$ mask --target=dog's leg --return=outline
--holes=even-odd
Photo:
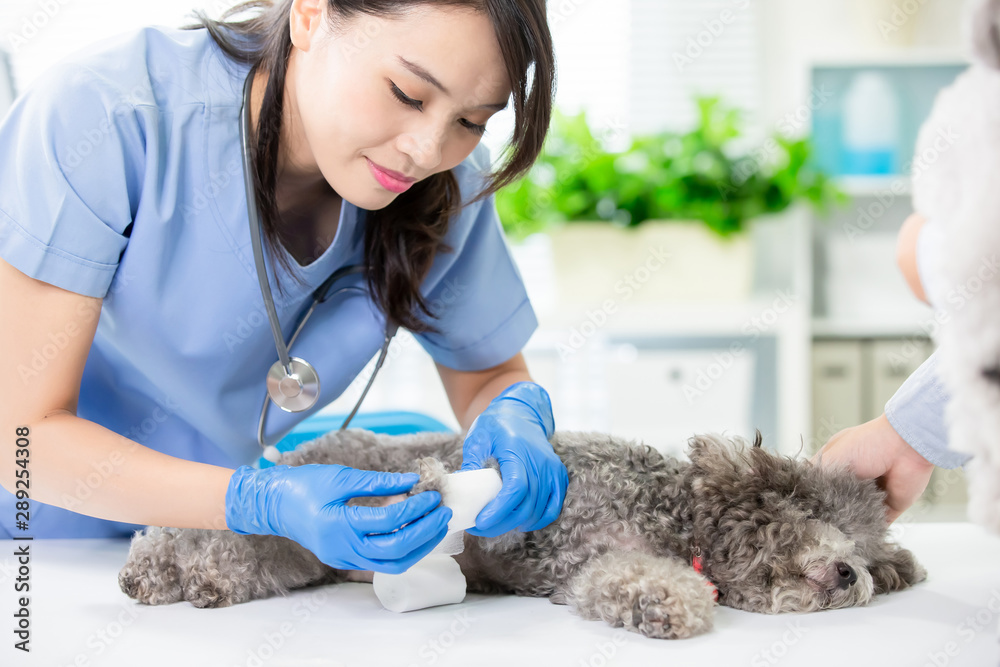
[[[163,528],[154,527],[137,534],[133,539],[128,561],[118,577],[123,591],[131,597],[146,604],[157,605],[187,600],[197,607],[223,607],[286,592],[296,588],[347,580],[346,573],[326,566],[309,551],[291,540],[277,536],[242,535],[227,531]]]
[[[184,599],[180,581],[180,572],[176,563],[175,540],[179,531],[157,527],[150,527],[136,533],[133,537],[127,561],[119,574],[119,584],[122,591],[132,598],[149,605],[169,604]]]
[[[712,626],[714,601],[712,590],[704,578],[680,560],[655,556],[639,552],[610,551],[587,562],[557,596],[583,618],[606,621],[615,627],[622,627],[649,637],[671,639],[689,637],[709,630]]]
[[[120,588],[129,596],[145,604],[158,605],[187,600],[197,607],[224,607],[308,586],[349,581],[372,582],[372,572],[339,570],[323,564],[314,554],[291,539],[267,535],[242,535],[230,531],[149,527],[133,536],[128,561],[119,574]],[[438,459],[424,458],[412,465],[420,469],[422,480],[410,491],[410,495],[429,489],[439,490],[446,471]],[[380,507],[406,499],[406,493],[391,497],[362,496],[349,500],[347,505]]]

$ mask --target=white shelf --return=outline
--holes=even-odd
[[[907,175],[884,175],[880,176],[841,176],[836,178],[835,184],[850,195],[855,197],[876,196],[889,194],[894,197],[903,196],[908,196],[912,194],[912,179]]]
[[[812,338],[927,338],[928,334],[915,321],[848,319],[812,318]]]
[[[751,335],[779,335],[795,325],[801,303],[788,293],[754,297],[745,301],[713,304],[626,304],[610,314],[602,325],[588,318],[586,309],[578,309],[539,313],[540,329],[550,335],[569,335],[572,329],[580,330],[586,325],[587,329],[597,328],[601,335],[654,335],[665,338],[684,337],[702,337],[733,338]]]
[[[843,57],[826,57],[812,61],[809,67],[816,68],[902,67],[965,65],[969,64],[969,58],[965,53],[952,49],[915,48],[897,51],[880,51],[868,53],[853,53],[847,54]]]

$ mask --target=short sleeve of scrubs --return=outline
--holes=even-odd
[[[0,127],[0,257],[28,276],[83,295],[103,298],[107,293],[126,243],[141,180],[143,143],[134,108],[116,86],[85,67],[66,64],[50,69],[19,97]]]
[[[438,364],[461,371],[478,371],[503,363],[521,351],[537,327],[538,323],[519,272],[506,241],[493,195],[466,207],[452,224],[445,240],[453,251],[439,256],[424,284],[432,287],[423,293],[437,319],[426,319],[440,332],[415,335],[418,341]],[[464,201],[470,201],[484,186],[490,162],[488,149],[482,143],[460,167],[456,174]]]

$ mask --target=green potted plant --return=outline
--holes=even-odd
[[[654,250],[668,252],[671,258],[641,290],[648,300],[743,298],[749,292],[752,272],[752,246],[745,232],[750,221],[780,213],[796,202],[807,201],[824,214],[833,205],[847,200],[827,176],[810,166],[811,145],[807,139],[790,139],[776,133],[751,152],[733,148],[742,135],[738,110],[726,108],[717,97],[697,97],[698,123],[689,133],[664,133],[634,138],[626,151],[609,153],[591,131],[584,112],[572,117],[556,111],[544,151],[528,176],[497,194],[497,207],[507,234],[516,240],[543,230],[553,237],[553,253],[560,282],[588,300],[613,291],[619,280],[643,265],[657,265]]]

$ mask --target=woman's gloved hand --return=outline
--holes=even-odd
[[[499,462],[502,485],[500,493],[477,515],[476,526],[467,531],[474,536],[494,537],[516,528],[524,532],[541,529],[556,519],[561,511],[568,483],[568,474],[565,466],[554,452],[549,440],[554,431],[554,421],[549,396],[541,386],[532,382],[520,382],[509,387],[496,397],[472,424],[464,442],[462,471],[482,468],[491,456]]]
[[[419,475],[365,471],[338,465],[309,464],[300,466],[280,465],[259,470],[245,464],[236,470],[230,479],[225,498],[226,523],[230,530],[242,534],[278,535],[292,539],[311,551],[324,563],[337,569],[366,570],[395,574],[403,572],[430,552],[445,537],[452,510],[440,505],[441,497],[437,491],[426,491],[385,507],[347,506],[348,499],[363,496],[389,496],[407,492],[419,479]]]

